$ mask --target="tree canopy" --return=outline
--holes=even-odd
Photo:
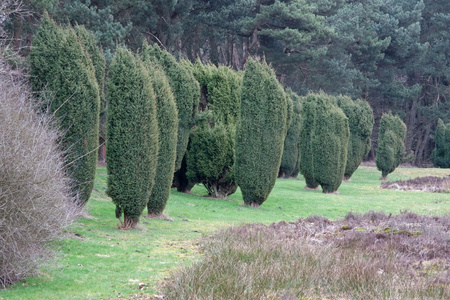
[[[21,2],[29,12],[21,14],[5,8],[5,17],[0,20],[0,33],[26,55],[41,15],[45,9],[61,24],[83,25],[94,33],[105,50],[105,55],[110,62],[117,43],[124,44],[135,50],[140,49],[143,39],[156,44],[178,58],[185,57],[192,62],[199,58],[204,63],[223,64],[239,70],[243,70],[250,56],[263,57],[274,67],[278,80],[300,95],[321,91],[336,96],[340,94],[367,101],[373,109],[375,122],[369,158],[375,158],[380,120],[382,115],[390,110],[400,116],[407,126],[405,145],[406,152],[414,154],[412,162],[418,166],[430,161],[435,142],[432,138],[439,118],[447,124],[450,120],[449,91],[450,57],[450,38],[448,29],[450,21],[450,4],[445,0],[357,0],[353,1],[335,0],[177,0],[164,1],[29,0]]]

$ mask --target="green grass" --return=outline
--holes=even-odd
[[[279,179],[271,195],[260,208],[245,207],[239,192],[224,200],[213,199],[202,197],[207,191],[200,186],[196,186],[191,195],[179,193],[173,190],[165,212],[172,221],[142,219],[138,230],[121,231],[117,229],[118,222],[114,215],[114,206],[104,192],[106,188],[106,168],[100,167],[97,174],[94,192],[87,206],[90,217],[81,219],[78,225],[68,232],[63,240],[55,244],[54,248],[60,253],[56,264],[42,268],[37,276],[28,279],[0,292],[0,299],[95,299],[128,298],[140,293],[149,296],[158,293],[158,285],[178,266],[189,264],[199,256],[197,242],[205,234],[209,234],[220,228],[248,223],[261,223],[268,224],[279,221],[292,221],[312,215],[321,215],[331,219],[342,219],[349,211],[362,212],[373,210],[396,214],[406,210],[422,214],[441,215],[450,213],[450,194],[393,191],[379,189],[380,172],[372,167],[360,167],[353,176],[350,182],[344,182],[339,189],[339,194],[324,194],[319,191],[304,190],[304,180],[288,179]],[[428,169],[400,168],[388,176],[390,180],[406,179],[422,176],[442,176],[450,174],[450,169]],[[139,282],[146,285],[142,291],[138,289]]]

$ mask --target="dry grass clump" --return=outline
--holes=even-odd
[[[398,216],[388,216],[383,213],[370,212],[364,215],[350,213],[344,220],[333,222],[321,217],[312,217],[291,223],[282,222],[268,226],[258,224],[232,228],[222,231],[211,237],[204,240],[204,255],[200,261],[175,273],[164,287],[167,299],[370,299],[450,299],[450,215],[443,217],[420,216],[412,213],[404,213]]]
[[[390,182],[385,182],[381,184],[381,187],[385,189],[390,189],[408,191],[418,191],[431,192],[446,193],[450,193],[450,175],[442,178],[434,176],[420,177],[408,180],[402,180]]]
[[[45,244],[60,237],[61,231],[71,223],[77,212],[74,202],[69,193],[69,181],[63,172],[64,165],[62,153],[57,146],[58,133],[49,127],[49,119],[45,116],[37,114],[30,102],[28,91],[13,77],[11,72],[0,57],[0,235],[0,288],[13,283],[29,275],[37,268],[39,264],[50,259],[53,255]]]

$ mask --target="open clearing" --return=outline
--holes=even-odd
[[[93,195],[88,204],[90,218],[80,219],[79,225],[72,229],[63,240],[55,245],[55,249],[60,252],[59,259],[55,265],[42,268],[38,275],[0,292],[0,299],[99,299],[141,297],[149,297],[160,293],[160,286],[175,268],[190,264],[201,257],[199,250],[199,242],[202,236],[209,236],[216,230],[244,224],[255,223],[269,224],[282,221],[291,222],[313,215],[320,215],[332,220],[343,219],[350,211],[354,213],[364,213],[370,211],[382,211],[386,213],[396,215],[403,211],[409,211],[424,215],[435,215],[442,216],[450,213],[450,194],[380,189],[380,172],[372,167],[360,167],[349,182],[343,182],[337,195],[324,194],[319,191],[304,190],[305,182],[301,179],[279,179],[268,200],[258,209],[242,206],[242,198],[239,191],[227,200],[212,199],[204,197],[205,191],[201,186],[194,187],[193,194],[182,194],[173,190],[166,210],[167,219],[150,220],[142,218],[139,230],[121,231],[117,230],[118,221],[114,216],[114,205],[105,194],[106,184],[106,169],[99,166]],[[388,176],[390,181],[411,179],[416,177],[435,176],[443,177],[450,174],[449,169],[429,169],[399,168]]]

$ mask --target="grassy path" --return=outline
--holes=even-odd
[[[78,225],[67,233],[67,237],[56,244],[55,248],[60,254],[56,265],[43,267],[39,275],[0,292],[0,299],[104,299],[129,298],[135,295],[150,296],[158,293],[157,286],[177,265],[189,263],[199,256],[197,243],[202,234],[208,234],[217,229],[247,223],[261,223],[268,224],[279,221],[292,221],[312,215],[320,215],[333,219],[343,218],[349,211],[364,212],[372,210],[396,214],[407,209],[422,214],[441,215],[450,213],[450,194],[393,191],[379,189],[380,172],[372,167],[360,167],[349,182],[344,182],[336,195],[323,194],[319,191],[304,190],[304,180],[279,179],[269,199],[258,209],[242,206],[242,199],[239,192],[233,195],[227,200],[220,200],[201,197],[206,191],[200,186],[194,187],[192,195],[184,194],[173,191],[165,212],[171,220],[151,220],[142,218],[140,228],[136,230],[124,231],[117,230],[118,221],[114,216],[114,206],[104,192],[106,188],[106,168],[100,167],[97,172],[95,190],[88,204],[90,218],[81,219]],[[388,176],[390,180],[406,179],[422,176],[442,176],[450,174],[450,169],[426,169],[400,168]]]

